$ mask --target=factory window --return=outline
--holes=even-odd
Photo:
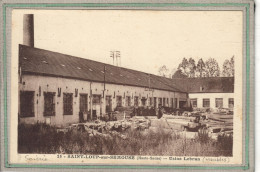
[[[63,114],[66,115],[73,115],[73,93],[63,93]]]
[[[116,96],[116,99],[117,107],[122,107],[122,96]]]
[[[130,96],[126,96],[126,102],[125,106],[131,106],[131,97]]]
[[[106,112],[111,112],[112,110],[112,100],[111,96],[106,96]]]
[[[162,98],[158,98],[159,102],[158,101],[158,105],[162,105]]]
[[[197,107],[197,99],[190,99],[191,105],[193,107]]]
[[[166,98],[163,98],[163,106],[166,106]]]
[[[229,98],[229,108],[233,108],[234,106],[234,99],[233,98]]]
[[[141,102],[142,102],[142,106],[145,106],[146,104],[146,100],[148,100],[144,97],[142,97]]]
[[[176,98],[174,98],[174,108],[177,108],[178,104],[178,99]]]
[[[134,99],[134,106],[138,106],[139,104],[138,100],[138,96],[135,96]]]
[[[203,99],[203,107],[210,107],[210,99]]]
[[[88,95],[86,94],[80,94],[80,111],[84,113],[86,113],[88,110]]]
[[[21,117],[34,117],[34,91],[21,91],[20,94],[20,113]]]
[[[171,98],[171,106],[173,109],[174,105],[174,100],[175,99]]]
[[[167,106],[169,103],[169,98],[167,98],[166,100]]]
[[[55,114],[55,93],[53,92],[44,92],[44,116],[54,116]]]
[[[222,108],[223,106],[223,98],[216,98],[215,101],[215,107],[218,108]]]
[[[154,105],[153,104],[153,98],[151,96],[149,99],[150,106]]]
[[[93,96],[92,100],[93,104],[100,104],[101,102],[101,95],[93,95]]]

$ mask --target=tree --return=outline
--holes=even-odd
[[[205,64],[202,58],[200,59],[199,60],[196,67],[196,75],[197,77],[201,77],[205,76]]]
[[[223,64],[223,68],[222,75],[225,77],[233,77],[234,75],[234,56],[229,60],[225,60]]]
[[[193,58],[189,58],[188,65],[187,64],[186,74],[190,77],[195,77],[195,73],[196,67],[195,60]]]
[[[214,58],[212,58],[208,59],[205,63],[205,67],[206,75],[208,77],[218,77],[220,75],[220,71],[219,66],[217,62]]]
[[[182,73],[188,76],[189,72],[188,65],[189,64],[188,60],[184,57],[182,61],[179,65],[177,69],[180,70],[181,70]]]
[[[176,71],[172,76],[172,78],[187,78],[187,75],[183,74],[181,70],[180,69]]]
[[[234,77],[235,75],[234,60],[234,56],[232,56],[231,60],[230,60],[232,72],[232,75],[230,75]]]
[[[177,68],[173,68],[170,73],[169,75],[171,76],[168,78],[172,78],[175,73],[177,70]]]
[[[160,76],[167,77],[169,76],[169,69],[165,66],[167,65],[164,65],[160,67],[158,71],[158,75]]]
[[[231,68],[231,64],[229,60],[225,60],[223,64],[223,67],[222,76],[226,77],[230,77],[232,74]]]

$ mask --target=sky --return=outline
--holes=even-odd
[[[23,14],[34,14],[34,19],[35,47],[102,62],[113,64],[113,60],[110,56],[110,51],[121,51],[121,66],[153,74],[158,74],[158,70],[160,66],[165,65],[171,70],[178,67],[184,57],[188,58],[192,57],[197,62],[200,57],[205,61],[211,57],[217,60],[221,69],[223,64],[224,60],[229,59],[233,56],[235,57],[235,63],[237,58],[242,59],[242,11],[154,11],[112,10],[27,10],[14,10],[12,18],[14,49],[18,49],[17,45],[23,43],[22,29],[23,27]]]

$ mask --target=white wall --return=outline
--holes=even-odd
[[[22,80],[23,83],[20,83],[19,86],[20,91],[35,91],[34,100],[34,107],[35,117],[24,117],[20,118],[21,122],[30,123],[41,122],[45,122],[47,118],[51,118],[51,124],[60,126],[78,122],[79,120],[79,94],[83,93],[88,95],[88,110],[90,110],[91,99],[90,94],[90,87],[92,90],[92,95],[97,94],[103,96],[104,85],[102,83],[83,81],[72,79],[68,79],[56,77],[39,76],[31,75],[23,75]],[[116,96],[122,96],[122,106],[125,106],[125,101],[124,94],[131,97],[131,105],[134,106],[134,96],[139,96],[139,106],[141,106],[141,97],[148,97],[146,105],[149,105],[149,97],[162,97],[169,98],[169,103],[165,106],[171,106],[170,98],[186,99],[188,94],[183,93],[158,90],[150,91],[145,91],[145,88],[139,87],[129,86],[110,84],[106,84],[105,87],[106,87],[105,96],[110,95],[112,99],[112,109],[116,108]],[[43,116],[44,108],[44,99],[43,92],[56,92],[55,99],[55,116],[48,117]],[[73,93],[73,115],[63,115],[63,92]],[[105,111],[105,98],[101,98],[101,112],[104,113]],[[61,95],[62,96],[58,97],[58,88],[61,88]],[[75,98],[75,89],[78,89],[78,96]],[[41,96],[39,96],[39,87],[41,87]],[[114,91],[115,93],[115,99],[114,96]]]
[[[230,98],[234,98],[234,94],[235,93],[189,93],[189,98],[192,99],[197,98],[197,106],[198,108],[202,108],[203,106],[203,99],[209,98],[210,100],[210,108],[216,108],[215,105],[215,99],[218,98],[223,98],[223,108],[228,108],[228,99]],[[236,103],[235,100],[236,99],[234,99],[234,103]]]

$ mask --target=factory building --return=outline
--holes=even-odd
[[[150,106],[156,108],[160,105],[167,107],[177,108],[181,108],[185,106],[190,106],[190,102],[195,106],[195,98],[197,101],[197,106],[200,106],[200,101],[206,99],[202,96],[210,96],[211,92],[205,95],[205,92],[209,88],[206,82],[199,82],[205,91],[196,91],[198,84],[194,89],[187,89],[182,85],[191,82],[186,79],[175,80],[147,73],[116,66],[90,60],[41,49],[34,47],[33,15],[24,15],[24,39],[23,45],[19,45],[19,121],[23,123],[29,123],[44,122],[52,125],[63,126],[80,121],[80,111],[84,114],[85,120],[88,116],[91,118],[97,117],[113,111],[118,107],[141,106]],[[223,99],[223,107],[226,106],[226,99],[220,96],[226,87],[222,88],[222,84],[215,96]],[[226,91],[231,94],[227,97],[233,98],[233,89]],[[214,85],[224,83],[217,79]],[[231,78],[230,82],[235,82]],[[210,79],[206,81],[211,83]],[[189,85],[193,88],[192,84],[187,84]],[[191,102],[188,97],[192,98]]]
[[[79,121],[79,112],[89,113],[93,116],[103,114],[115,110],[116,107],[139,106],[152,106],[156,107],[160,104],[167,107],[180,108],[179,102],[187,101],[188,96],[187,92],[183,92],[171,85],[163,82],[164,78],[154,75],[124,68],[89,60],[40,49],[24,45],[19,45],[20,81],[19,85],[20,93],[20,109],[19,114],[22,121],[33,123],[37,121],[42,122],[48,121],[48,123],[59,124],[73,123]]]

